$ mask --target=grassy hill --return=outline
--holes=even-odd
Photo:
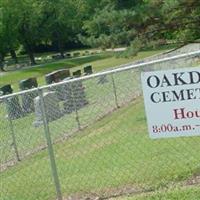
[[[96,194],[105,195],[115,188],[121,188],[130,186],[136,189],[149,190],[155,190],[167,187],[172,184],[177,185],[182,181],[186,180],[193,176],[200,174],[199,158],[200,156],[200,137],[151,140],[148,135],[147,130],[143,104],[141,97],[138,100],[116,111],[89,127],[80,132],[73,137],[54,145],[56,160],[58,166],[58,170],[64,196],[76,194],[85,194],[89,193]],[[47,151],[44,150],[8,169],[1,174],[1,180],[4,185],[2,194],[5,200],[24,200],[28,199],[32,200],[39,199],[47,200],[55,197],[54,189],[51,181],[48,160]],[[198,191],[197,195],[199,195],[199,188],[193,190]],[[166,198],[172,194],[165,194]],[[141,199],[146,199],[142,196]],[[156,197],[162,195],[158,194]]]
[[[104,197],[107,196],[112,196],[115,192],[122,191],[126,192],[126,188],[130,188],[134,191],[140,191],[145,194],[131,197],[123,197],[126,199],[183,199],[191,195],[193,199],[198,199],[199,195],[199,190],[198,185],[190,188],[185,184],[186,188],[182,187],[182,183],[187,183],[200,175],[200,167],[199,163],[200,151],[200,137],[185,137],[154,140],[150,139],[148,135],[145,115],[142,97],[137,94],[141,94],[140,79],[140,70],[136,69],[113,75],[116,84],[117,98],[117,102],[122,107],[118,109],[113,88],[112,76],[108,74],[106,83],[102,84],[98,84],[100,78],[94,78],[83,82],[83,84],[89,104],[79,109],[77,113],[65,114],[58,119],[49,123],[50,132],[53,144],[61,187],[64,197],[75,196],[95,195]],[[0,125],[1,129],[0,140],[0,149],[1,153],[0,162],[0,179],[2,184],[0,196],[2,200],[45,200],[56,199],[55,190],[53,183],[43,126],[35,127],[33,123],[35,119],[35,113],[28,113],[20,118],[12,121],[13,128],[21,160],[20,162],[15,162],[15,156],[9,121],[6,115],[6,107],[3,102],[0,106]],[[13,79],[13,83],[17,88],[18,72],[22,77],[29,76],[33,73],[39,77],[40,85],[44,82],[44,74],[57,68],[60,63],[47,67],[37,67],[20,71],[13,72],[3,75],[5,82],[10,75]],[[95,67],[95,71],[105,69],[109,66],[115,65],[121,61],[113,57],[105,57],[92,62]],[[82,62],[81,67],[89,61],[83,60],[75,60],[78,62]],[[77,115],[78,113],[81,130],[78,129],[77,122]],[[80,64],[74,65],[73,70],[80,68]],[[55,102],[48,101],[48,105],[53,105]],[[59,102],[61,108],[64,102]],[[128,62],[125,58],[121,62]],[[64,63],[59,66],[64,67]],[[7,161],[11,162],[7,165]],[[147,191],[151,193],[144,193]]]

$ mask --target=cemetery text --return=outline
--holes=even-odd
[[[187,69],[183,69],[152,72],[148,72],[142,73],[142,79],[144,98],[149,130],[151,138],[173,137],[186,136],[196,135],[200,135],[200,109],[199,105],[200,97],[200,68],[189,68]]]

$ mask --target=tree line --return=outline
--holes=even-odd
[[[129,47],[126,53],[132,55],[142,48],[152,46],[163,44],[169,41],[177,42],[183,44],[194,41],[200,38],[200,0],[133,0],[39,0],[0,0],[0,63],[3,63],[5,56],[9,53],[17,64],[18,63],[16,52],[21,46],[29,56],[31,64],[35,64],[34,52],[41,47],[54,46],[63,58],[66,45],[72,43],[104,48],[121,46],[125,45]]]

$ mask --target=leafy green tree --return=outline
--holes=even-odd
[[[64,57],[64,48],[65,44],[74,38],[76,31],[78,23],[78,19],[76,19],[77,12],[74,3],[74,1],[70,0],[42,0],[43,12],[43,24],[46,31],[46,38],[53,43],[55,43],[60,53],[61,57]]]
[[[21,44],[23,44],[24,47],[28,55],[29,55],[31,64],[36,64],[34,54],[34,46],[41,41],[43,31],[42,30],[42,7],[39,1],[33,0],[17,0],[18,2],[17,6],[18,12],[18,23],[17,28],[18,26],[19,40]]]
[[[177,0],[172,2],[168,0],[164,4],[162,8],[162,13],[164,20],[164,24],[162,24],[158,30],[163,33],[166,34],[170,34],[173,39],[184,44],[186,43],[195,41],[195,40],[200,38],[200,31],[199,27],[200,23],[200,1],[198,0]]]
[[[144,0],[103,0],[99,1],[93,0],[0,0],[0,56],[1,66],[3,66],[3,61],[6,54],[10,53],[17,63],[15,51],[21,44],[23,46],[30,58],[31,64],[35,64],[35,56],[34,58],[35,47],[44,44],[49,44],[56,46],[62,58],[64,55],[64,50],[68,42],[79,42],[78,40],[87,45],[104,48],[124,45],[128,46],[127,55],[134,55],[142,48],[150,46],[156,46],[170,41],[174,41],[181,44],[192,42],[200,38],[200,1],[198,0]]]
[[[5,39],[5,34],[3,26],[2,15],[2,9],[0,9],[0,69],[1,71],[5,71],[4,66],[4,58],[8,50],[7,47],[6,43],[4,39]]]
[[[4,1],[0,1],[1,13],[1,19],[0,17],[1,24],[1,29],[0,36],[2,40],[1,45],[2,43],[4,44],[3,47],[7,53],[9,51],[12,57],[15,61],[15,63],[18,63],[18,60],[15,51],[18,46],[17,35],[16,22],[15,9],[12,10],[9,8],[15,5],[12,5],[12,2]]]
[[[129,46],[128,51],[127,51],[129,55],[133,55],[142,48],[149,46],[157,46],[168,41],[174,41],[178,43],[183,44],[194,41],[200,37],[199,27],[200,17],[200,0],[194,0],[189,1],[185,0],[177,0],[173,1],[169,0],[163,1],[163,0],[123,1],[118,0],[112,1],[107,0],[107,6],[100,10],[96,10],[93,16],[84,22],[84,26],[85,34],[80,37],[81,41],[92,46],[113,47],[121,45],[125,45]]]

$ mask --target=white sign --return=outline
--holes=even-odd
[[[168,137],[191,136],[200,135],[200,67],[196,68],[180,69],[173,70],[161,71],[145,72],[141,75],[143,90],[145,105],[146,112],[148,124],[148,128],[151,138],[164,138]]]

